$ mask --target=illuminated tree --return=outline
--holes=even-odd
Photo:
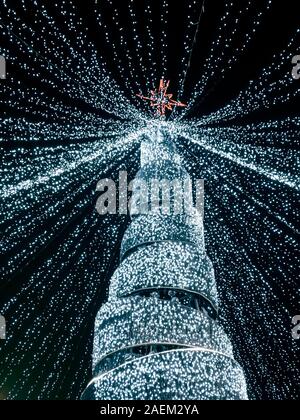
[[[241,369],[234,359],[230,341],[218,321],[218,300],[213,267],[205,249],[202,215],[196,207],[183,209],[180,213],[175,212],[176,199],[180,191],[172,189],[168,209],[160,203],[153,203],[151,194],[139,194],[141,182],[149,186],[149,192],[154,179],[160,182],[177,180],[183,186],[191,181],[172,142],[166,133],[159,132],[143,142],[141,148],[141,168],[136,177],[131,210],[132,221],[123,238],[121,250],[121,264],[112,277],[108,301],[100,310],[96,318],[93,355],[94,378],[83,395],[84,399],[153,399],[158,400],[175,399],[247,399],[245,380]],[[183,187],[181,192],[187,193]]]

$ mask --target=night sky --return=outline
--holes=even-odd
[[[0,8],[0,54],[7,58],[7,78],[0,81],[1,221],[1,259],[0,314],[6,317],[7,339],[0,342],[0,399],[78,399],[92,376],[91,363],[94,318],[106,298],[110,278],[119,262],[120,242],[130,219],[125,216],[99,216],[95,210],[97,181],[106,177],[118,180],[119,170],[126,170],[132,180],[139,168],[139,149],[141,137],[153,117],[153,111],[135,95],[157,86],[161,77],[170,80],[170,93],[190,106],[168,114],[168,121],[173,127],[175,143],[191,176],[205,179],[205,237],[208,254],[214,263],[221,304],[221,321],[233,344],[236,358],[245,370],[250,399],[299,399],[299,342],[291,338],[292,318],[300,313],[299,292],[299,187],[300,81],[292,78],[292,57],[300,54],[299,8],[296,1],[236,0],[208,0],[199,23],[202,0],[96,0],[47,2],[43,0],[2,1]]]

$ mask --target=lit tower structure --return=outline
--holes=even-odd
[[[131,211],[132,221],[124,236],[121,247],[120,265],[112,277],[109,292],[108,302],[102,306],[96,318],[95,327],[93,359],[93,378],[83,395],[83,399],[98,400],[241,400],[248,399],[243,371],[234,359],[230,341],[223,329],[218,323],[218,299],[213,266],[206,253],[205,248],[202,216],[195,207],[179,212],[175,201],[176,185],[190,185],[191,180],[172,141],[168,135],[159,131],[153,138],[144,139],[141,146],[141,166],[134,183]],[[163,182],[168,181],[175,187],[170,191],[170,204],[168,209],[153,200],[153,194],[145,191],[145,186],[153,185],[153,179]],[[148,206],[152,211],[147,214]]]

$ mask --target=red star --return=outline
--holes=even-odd
[[[146,97],[140,94],[136,95],[142,99],[150,101],[151,107],[156,108],[156,115],[161,116],[165,116],[166,112],[166,109],[172,111],[173,107],[177,106],[180,107],[186,107],[187,105],[178,101],[173,100],[173,94],[168,94],[167,91],[169,87],[170,81],[165,82],[162,78],[158,89],[152,90],[150,91],[151,95],[150,97]]]

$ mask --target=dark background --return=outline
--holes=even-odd
[[[109,170],[100,165],[83,172],[69,185],[73,194],[59,213],[38,222],[33,231],[20,237],[13,248],[3,249],[0,306],[0,313],[6,316],[8,328],[8,340],[1,342],[0,365],[1,398],[18,399],[77,399],[91,378],[91,364],[93,325],[96,313],[105,300],[110,277],[117,265],[121,238],[129,220],[125,218],[110,216],[101,220],[94,211],[96,180],[106,177],[117,178],[119,169],[126,169],[132,178],[138,169],[139,153],[135,146],[109,161]],[[208,252],[214,263],[222,307],[221,320],[234,345],[237,360],[243,365],[248,382],[250,398],[259,399],[299,399],[298,343],[291,339],[291,318],[299,312],[299,255],[295,245],[299,242],[297,231],[299,216],[296,209],[299,197],[296,191],[231,162],[223,162],[220,157],[208,152],[204,155],[199,146],[184,143],[179,137],[176,142],[192,175],[201,174],[206,181],[206,240]],[[299,7],[295,1],[273,1],[272,6],[245,52],[224,78],[217,76],[210,78],[204,92],[183,120],[198,119],[224,106],[252,81],[257,79],[262,69],[270,63],[274,54],[284,49],[299,26]],[[150,0],[154,19],[151,25],[157,60],[155,80],[147,81],[155,87],[162,75],[172,80],[170,90],[177,96],[179,87],[180,59],[184,54],[183,40],[186,28],[187,0],[169,1],[169,23],[167,27],[167,68],[163,70],[161,56],[161,1]],[[137,61],[135,79],[130,81],[131,90],[127,88],[113,60],[113,49],[105,41],[104,31],[96,24],[95,1],[86,0],[76,3],[76,13],[82,18],[89,39],[103,56],[112,75],[131,102],[141,109],[146,109],[135,96],[138,86],[146,83]],[[182,100],[188,102],[195,86],[202,73],[216,29],[224,12],[224,1],[209,0],[198,32]],[[39,149],[42,156],[56,148],[58,155],[64,148],[88,145],[98,139],[60,140],[43,139],[33,142],[26,138],[10,140],[4,131],[1,147],[3,169],[16,165],[20,153],[29,157]],[[62,100],[65,104],[105,119],[109,117],[105,109],[94,109],[82,101],[75,101],[38,80],[8,61],[8,80],[0,82],[9,84],[12,74],[25,85],[36,86],[50,97]],[[283,105],[277,105],[216,126],[224,127],[299,116],[299,97]],[[3,92],[1,103],[3,116],[48,122],[56,120],[50,110],[45,119],[34,113],[35,104],[28,104],[29,113],[19,109]],[[129,21],[127,0],[112,1],[120,12],[127,42],[134,58],[147,63],[147,44],[143,56],[138,56]],[[34,218],[38,213],[39,203],[15,210],[14,219],[1,224],[3,235],[7,238],[17,231],[25,212]],[[9,261],[45,230],[49,233],[49,240],[38,245],[33,252],[23,257],[10,270]],[[282,152],[298,149],[300,133],[296,130],[288,143],[278,140],[270,145],[261,140],[259,146],[271,149],[275,147]],[[141,40],[146,40],[145,25],[145,0],[137,0],[134,5],[138,19],[137,29]],[[34,8],[26,14],[18,7],[18,2],[8,2],[10,8],[18,11],[22,22],[33,27],[34,33],[39,34],[39,25],[35,23]],[[112,8],[103,6],[102,12],[113,43],[118,47],[120,34],[112,22]],[[252,1],[251,11],[242,17],[241,26],[247,32],[263,2]],[[67,18],[59,13],[55,4],[46,7],[62,31],[66,31]],[[51,54],[42,48],[42,40],[28,36],[25,41],[50,60]],[[14,48],[11,36],[5,30],[0,47]],[[43,196],[52,203],[64,199],[66,192],[63,187],[55,196]],[[45,264],[52,256],[56,262],[65,261],[65,266],[45,269]],[[82,239],[75,250],[72,235],[78,227],[83,233]],[[126,71],[129,62],[122,47],[117,51]],[[40,271],[39,279],[35,287],[27,290],[26,285]],[[1,25],[5,27],[10,18],[3,9]],[[63,214],[68,215],[68,223],[61,227],[58,222]],[[193,16],[198,19],[201,2],[196,2]],[[12,32],[24,39],[20,27],[17,23]],[[5,153],[16,150],[15,162]],[[13,303],[7,311],[4,306],[11,298]],[[241,1],[235,1],[237,12],[241,7]],[[291,61],[286,63],[287,72],[292,69]],[[85,189],[75,194],[80,185],[86,185]],[[67,245],[62,254],[59,250],[63,243]],[[280,222],[275,215],[281,215],[285,222]],[[52,301],[61,287],[61,295]],[[233,41],[239,46],[240,37]],[[75,211],[75,203],[82,203]],[[12,123],[10,135],[15,131]],[[26,60],[22,53],[19,60]],[[73,68],[72,77],[77,73]],[[85,230],[90,223],[93,227]]]

